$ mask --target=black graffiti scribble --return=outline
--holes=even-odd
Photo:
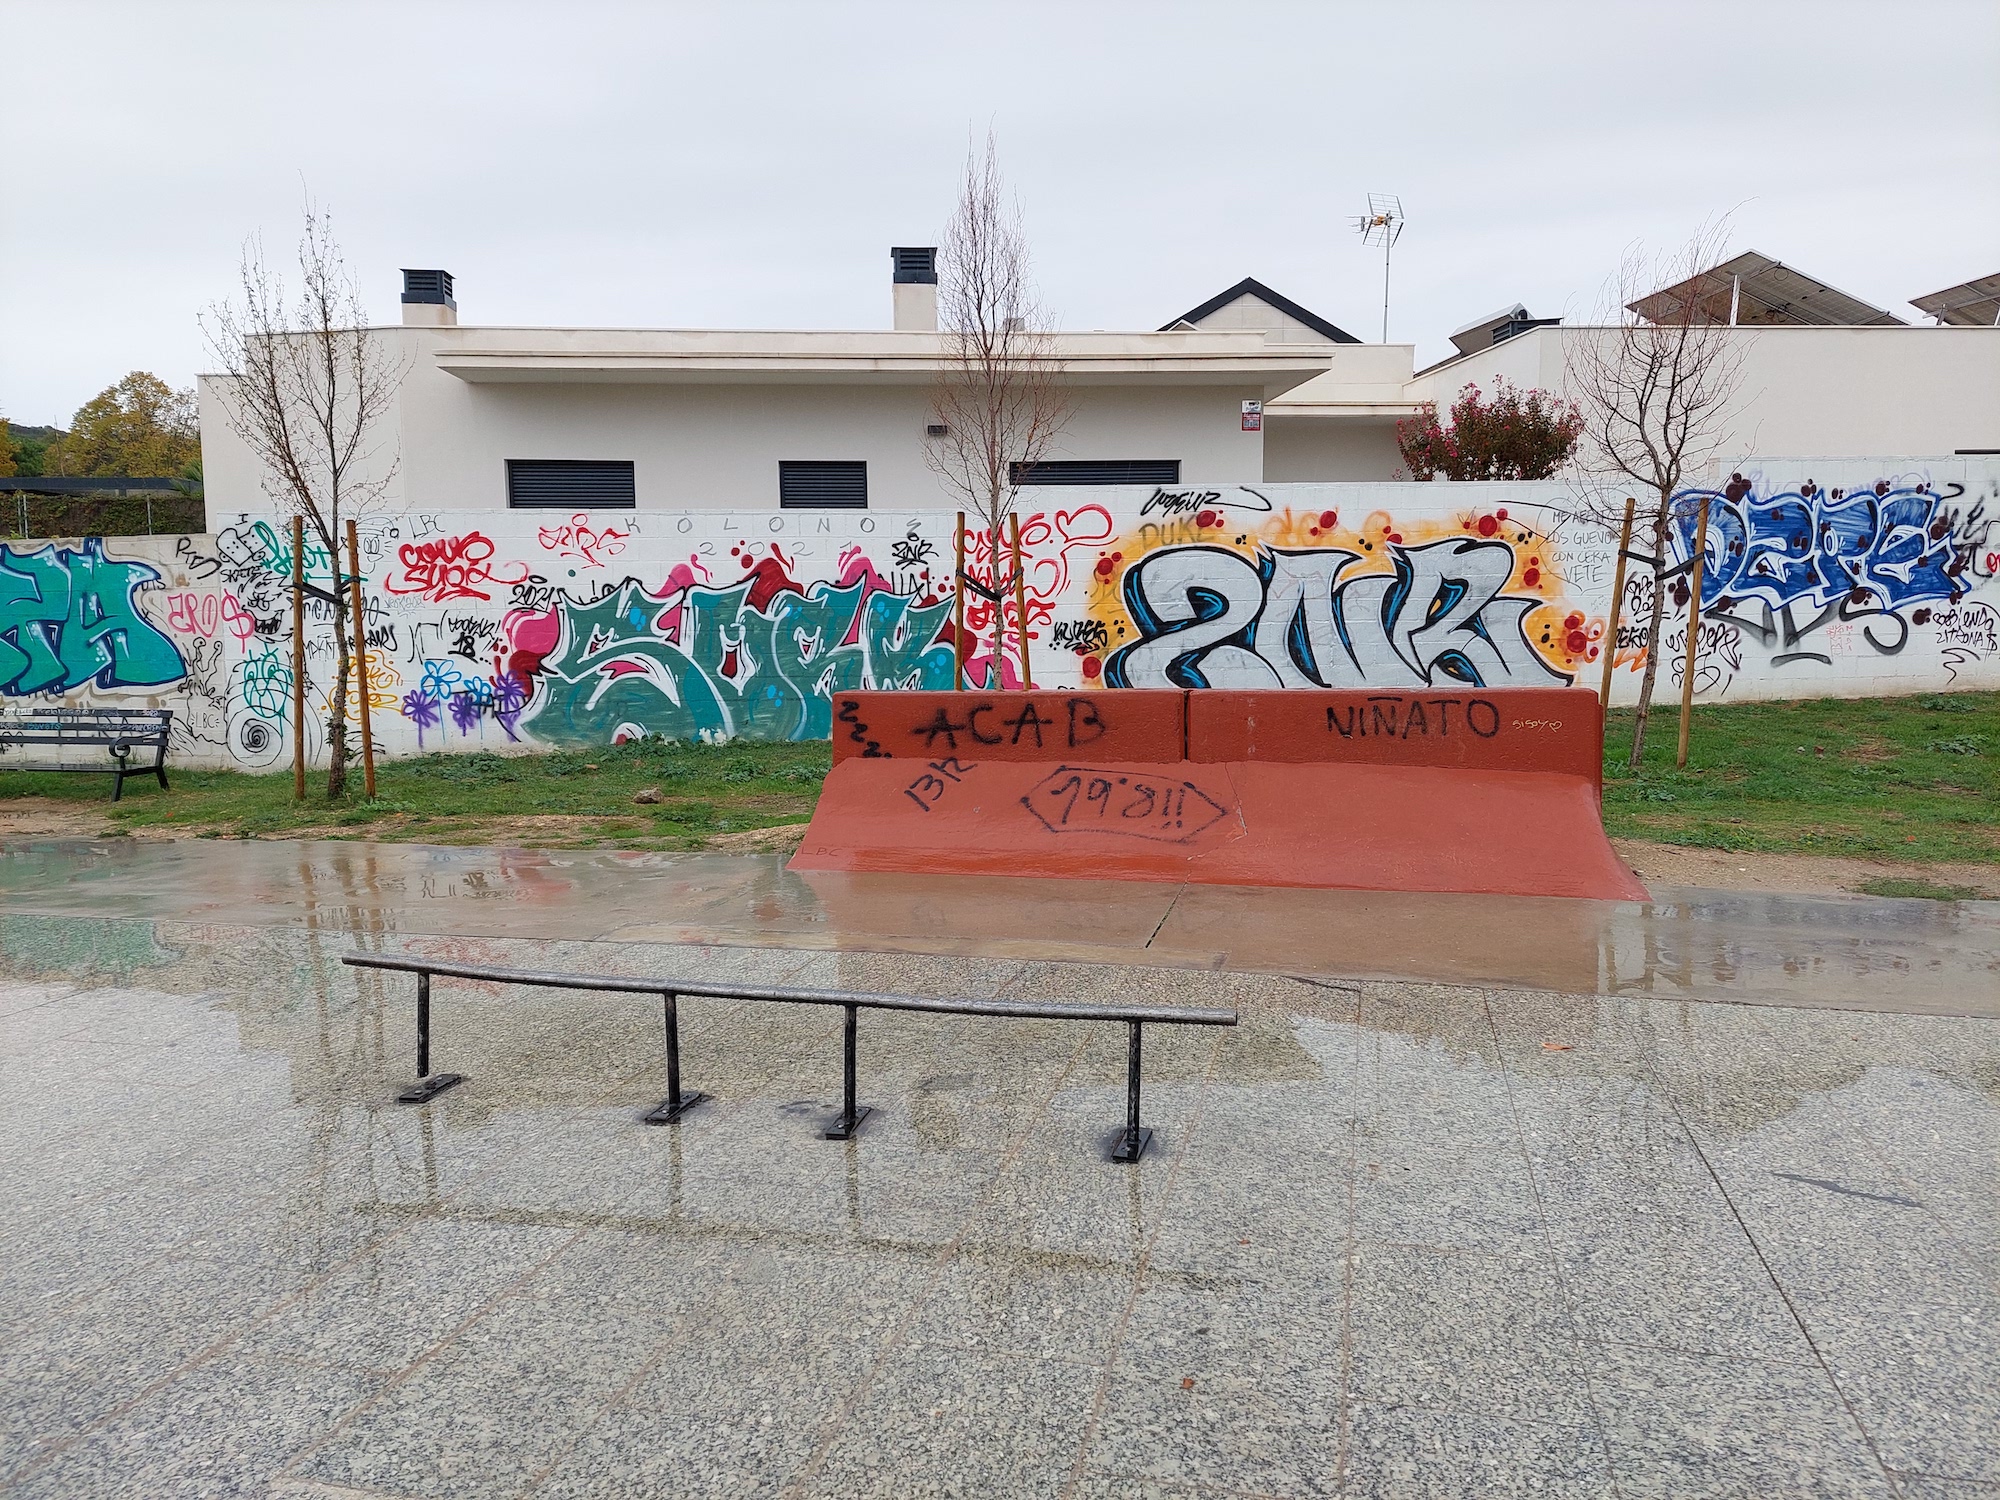
[[[1157,487],[1151,496],[1141,505],[1141,517],[1152,514],[1177,515],[1192,514],[1209,507],[1221,507],[1258,512],[1269,512],[1272,507],[1269,498],[1252,489],[1239,488],[1235,494],[1249,498],[1225,498],[1222,491],[1196,489],[1172,491]]]
[[[1451,736],[1454,710],[1459,710],[1459,723],[1477,737],[1491,739],[1498,734],[1502,718],[1497,707],[1490,699],[1445,697],[1424,699],[1394,695],[1371,695],[1364,705],[1350,704],[1326,707],[1327,730],[1344,738],[1389,738],[1406,740],[1413,736],[1447,738]]]
[[[1767,650],[1780,645],[1783,649],[1769,658],[1773,668],[1797,661],[1814,661],[1830,666],[1833,658],[1827,653],[1792,649],[1816,632],[1834,622],[1885,621],[1897,630],[1893,639],[1877,638],[1872,627],[1864,624],[1860,634],[1877,653],[1890,656],[1899,655],[1908,643],[1911,623],[1892,609],[1863,607],[1848,597],[1829,605],[1801,625],[1794,618],[1792,605],[1787,603],[1774,613],[1768,601],[1753,601],[1762,605],[1762,620],[1739,614],[1737,601],[1725,599],[1706,616],[1708,622],[1729,624],[1755,639]]]
[[[835,716],[836,720],[849,728],[848,737],[849,741],[863,746],[862,758],[892,758],[891,752],[885,751],[879,742],[869,737],[869,726],[859,718],[859,701],[851,698],[842,698]]]
[[[976,769],[978,763],[966,763],[953,756],[929,763],[928,770],[904,789],[904,794],[917,804],[920,810],[928,813],[939,801],[952,784],[961,782],[967,774]]]
[[[499,633],[499,627],[496,621],[473,616],[448,616],[442,624],[452,637],[451,654],[467,660],[481,661],[491,654],[491,648]]]
[[[1165,775],[1060,765],[1019,800],[1050,834],[1092,832],[1178,844],[1188,844],[1231,813],[1229,809],[1191,781]]]
[[[892,542],[890,550],[894,566],[903,569],[919,568],[928,564],[936,554],[931,542],[920,535],[913,524],[903,540]]]
[[[1104,623],[1094,619],[1055,622],[1053,629],[1053,645],[1057,650],[1067,649],[1081,655],[1105,651],[1109,644],[1109,636]]]
[[[941,705],[932,719],[909,730],[912,736],[923,738],[923,754],[936,753],[941,739],[946,750],[958,751],[960,735],[975,744],[1045,747],[1044,730],[1053,730],[1066,719],[1067,748],[1075,749],[1101,738],[1108,726],[1094,700],[1063,696],[1064,714],[1044,716],[1041,709],[1055,707],[1050,701],[1030,699],[1011,715],[1005,706],[986,699],[973,702],[962,719],[954,719],[949,708]]]

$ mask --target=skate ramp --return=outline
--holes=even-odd
[[[792,869],[1097,878],[1235,885],[1567,896],[1643,900],[1645,891],[1604,839],[1598,808],[1600,711],[1588,690],[1556,689],[1461,693],[1269,692],[1126,690],[1085,693],[856,693],[835,699],[834,767]]]

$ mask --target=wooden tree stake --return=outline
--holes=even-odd
[[[954,690],[964,690],[965,654],[963,644],[964,622],[964,593],[966,577],[966,538],[965,513],[961,510],[957,514],[955,540],[954,604],[953,622]]]
[[[1019,632],[1018,654],[1024,689],[1030,690],[1034,688],[1029,660],[1028,623],[1026,603],[1025,578],[1018,514],[1009,516],[1014,575],[1014,594]]]
[[[364,769],[364,792],[366,799],[373,800],[377,794],[371,729],[370,690],[364,629],[363,585],[358,553],[357,523],[350,517],[345,524],[351,583],[354,639],[354,668],[359,697],[359,713]]]
[[[1600,695],[1603,708],[1607,716],[1610,708],[1614,666],[1617,649],[1617,637],[1627,565],[1626,553],[1629,549],[1635,514],[1635,498],[1627,497],[1616,562],[1613,593],[1607,629],[1606,646]]]
[[[1700,510],[1692,564],[1687,650],[1684,668],[1676,768],[1684,768],[1688,760],[1696,662],[1697,656],[1706,541],[1709,517],[1709,499],[1704,495]]]
[[[292,645],[294,782],[295,800],[302,802],[306,798],[305,726],[306,689],[304,637],[304,520],[302,515],[294,515],[291,528],[293,641]]]

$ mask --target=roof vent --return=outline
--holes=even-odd
[[[408,325],[447,326],[456,324],[456,305],[454,297],[453,276],[443,269],[419,269],[403,268],[404,287],[401,299],[403,307],[403,322]]]
[[[935,267],[936,247],[896,247],[891,250],[893,272],[892,281],[897,284],[936,284],[938,279]]]
[[[936,253],[935,247],[896,247],[891,249],[892,265],[892,326],[899,331],[936,331],[938,327]]]
[[[1451,335],[1451,341],[1460,354],[1471,354],[1498,344],[1535,328],[1560,325],[1561,318],[1532,318],[1523,304],[1517,304],[1468,324]]]

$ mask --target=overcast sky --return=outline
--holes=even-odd
[[[936,241],[972,133],[992,128],[1024,210],[1043,295],[1068,328],[1154,328],[1249,274],[1369,340],[1381,336],[1381,260],[1351,228],[1370,191],[1400,193],[1409,222],[1395,261],[1390,336],[1438,359],[1452,328],[1518,300],[1538,316],[1587,315],[1627,244],[1682,242],[1704,216],[1735,209],[1733,238],[1915,321],[1906,299],[2000,269],[2000,5],[1993,0],[1690,4],[1162,3],[592,3],[194,3],[0,0],[8,80],[0,99],[0,415],[47,424],[135,367],[185,385],[204,364],[196,312],[228,291],[241,240],[255,230],[280,254],[294,242],[303,183],[329,209],[374,319],[397,321],[401,265],[451,270],[464,323],[877,329],[890,323],[888,247]]]

